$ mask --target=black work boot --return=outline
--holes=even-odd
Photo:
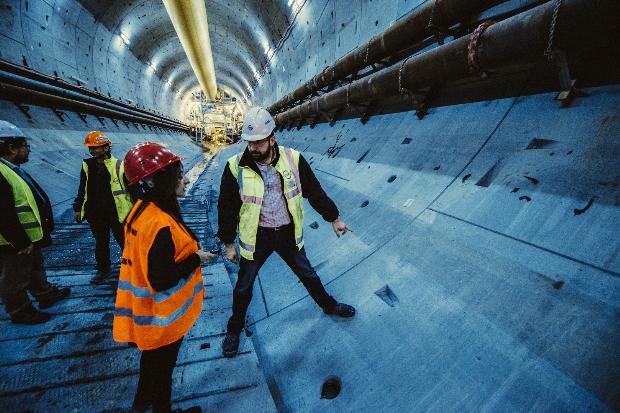
[[[39,311],[32,307],[27,309],[11,316],[11,321],[16,324],[23,324],[32,325],[45,323],[51,319],[52,315],[48,313]]]
[[[110,271],[108,271],[98,270],[96,274],[90,281],[91,284],[93,284],[97,285],[102,283],[106,281],[106,280],[110,274]]]
[[[240,339],[239,334],[236,334],[228,332],[225,337],[222,344],[222,348],[224,357],[229,358],[237,356]]]
[[[323,310],[325,314],[339,316],[337,317],[349,318],[354,316],[356,311],[354,307],[347,304],[342,303],[338,303],[331,309],[325,309]]]
[[[58,302],[66,298],[70,295],[70,288],[66,287],[61,288],[55,287],[52,293],[48,294],[43,298],[39,299],[39,308],[44,309],[48,308]]]

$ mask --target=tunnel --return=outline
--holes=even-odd
[[[239,116],[260,105],[273,115],[277,144],[300,152],[352,232],[336,237],[331,224],[304,199],[303,235],[306,254],[330,295],[356,308],[355,318],[340,318],[324,314],[284,261],[274,253],[259,271],[236,358],[221,356],[239,266],[221,254],[202,266],[205,294],[202,311],[182,345],[173,376],[172,407],[200,406],[204,412],[620,412],[620,47],[620,3],[613,0],[205,0],[206,15],[188,35],[208,34],[212,68],[195,58],[170,11],[171,0],[0,0],[0,117],[25,133],[32,154],[23,167],[48,194],[55,222],[51,246],[43,249],[48,281],[71,289],[71,296],[49,308],[50,321],[37,325],[15,325],[4,308],[0,312],[0,404],[2,412],[130,412],[140,368],[140,350],[112,339],[116,290],[123,252],[112,240],[112,278],[95,286],[89,281],[95,272],[95,242],[87,222],[75,223],[73,206],[83,161],[90,156],[83,143],[88,131],[102,130],[112,142],[112,154],[122,160],[131,147],[145,141],[162,143],[181,158],[190,183],[187,195],[179,200],[182,216],[206,250],[223,246],[217,235],[221,176],[247,145],[237,134],[228,140],[205,139],[197,121],[196,102],[228,102]],[[214,76],[218,97],[211,93],[200,74]]]

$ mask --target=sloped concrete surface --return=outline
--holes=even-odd
[[[58,285],[72,287],[71,297],[47,310],[55,316],[46,324],[34,326],[13,325],[4,311],[0,312],[0,323],[3,333],[0,339],[0,403],[3,412],[43,411],[56,412],[126,411],[131,405],[138,379],[140,350],[112,341],[112,326],[116,281],[112,278],[105,284],[94,286],[88,282],[94,274],[94,244],[88,226],[61,222],[54,234],[54,245],[45,251],[49,280]],[[206,411],[275,411],[275,407],[250,340],[242,340],[239,356],[232,360],[222,358],[220,345],[224,335],[223,327],[231,305],[232,288],[224,265],[218,260],[203,267],[206,292],[202,313],[183,343],[173,378],[173,405],[184,407],[199,405]],[[214,245],[213,231],[204,218],[207,205],[212,202],[206,181],[198,175],[208,161],[206,157],[188,175],[197,177],[188,196],[181,201],[185,219],[207,249]],[[120,257],[119,247],[114,246],[116,262]],[[118,275],[118,265],[113,272]]]
[[[562,110],[549,94],[434,109],[422,122],[411,113],[373,117],[364,127],[356,120],[277,133],[279,142],[301,150],[354,232],[339,239],[308,205],[304,230],[307,252],[329,290],[337,299],[355,305],[359,312],[353,320],[337,320],[322,314],[284,263],[274,255],[262,269],[251,308],[253,338],[281,411],[613,411],[620,408],[620,358],[616,350],[620,337],[620,296],[618,180],[619,87],[588,89],[592,96]],[[342,394],[334,400],[320,400],[320,384],[332,373],[342,378]],[[227,157],[243,149],[240,143],[218,155],[211,165],[217,177]],[[387,286],[397,299],[390,304],[374,293]]]
[[[339,239],[308,205],[304,231],[308,254],[331,293],[338,299],[358,307],[356,318],[342,321],[323,314],[277,255],[268,260],[257,281],[241,357],[222,361],[219,348],[231,304],[230,291],[237,267],[221,260],[206,269],[207,297],[204,315],[184,346],[175,377],[175,401],[187,405],[198,403],[214,411],[410,411],[614,411],[620,407],[620,364],[617,348],[620,336],[620,294],[618,258],[618,142],[620,95],[618,85],[589,89],[590,97],[578,100],[570,109],[560,109],[551,93],[433,109],[421,122],[411,113],[375,116],[364,127],[356,120],[277,133],[280,143],[300,149],[354,231]],[[112,343],[110,337],[113,284],[91,287],[87,281],[93,270],[93,247],[87,227],[70,223],[70,204],[77,185],[84,127],[78,117],[61,125],[49,109],[32,107],[33,120],[27,121],[15,107],[6,104],[2,112],[32,136],[32,160],[25,166],[51,195],[59,223],[47,260],[51,280],[74,287],[74,297],[52,309],[57,315],[48,325],[17,328],[2,315],[0,403],[8,411],[98,411],[125,408],[133,395],[137,371],[137,351]],[[219,179],[227,158],[245,148],[238,143],[205,161],[187,137],[122,125],[109,125],[118,155],[135,142],[157,138],[185,157],[188,168],[199,163],[202,169],[183,208],[187,218],[209,246],[215,244]],[[342,392],[335,400],[320,399],[320,387],[329,374],[342,379]],[[88,130],[98,121],[92,117]]]

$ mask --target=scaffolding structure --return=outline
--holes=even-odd
[[[225,145],[233,143],[239,139],[240,132],[242,121],[242,115],[239,109],[235,98],[227,95],[219,91],[215,99],[207,99],[202,91],[193,94],[192,98],[193,106],[189,114],[189,121],[193,126],[193,134],[195,142],[207,143],[219,145]]]

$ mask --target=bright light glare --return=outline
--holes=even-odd
[[[130,45],[130,41],[129,40],[125,34],[121,32],[120,35],[119,35],[123,42],[128,46]]]

